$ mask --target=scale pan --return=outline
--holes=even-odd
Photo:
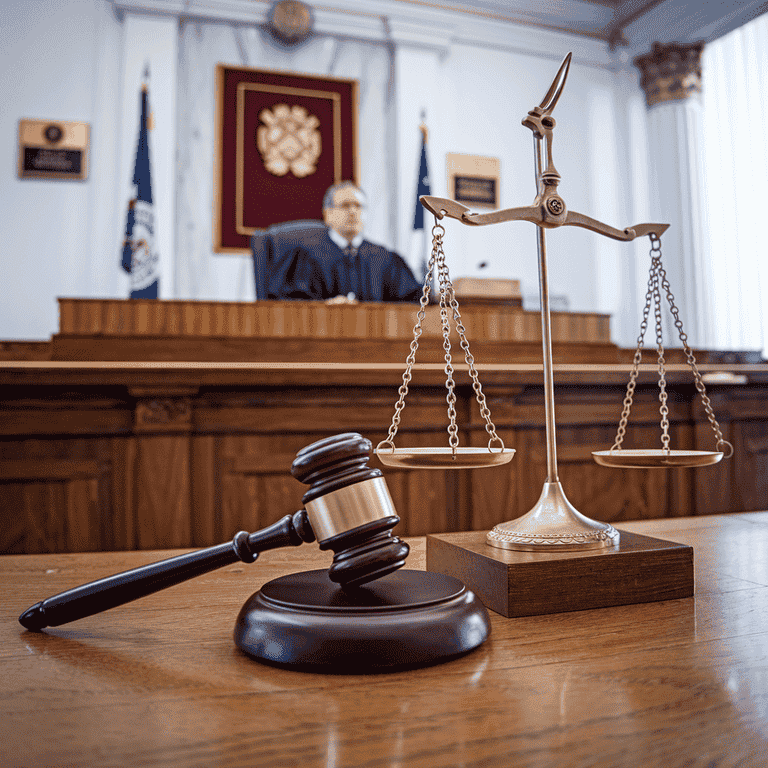
[[[627,468],[656,468],[697,467],[715,464],[723,458],[724,453],[715,451],[675,450],[665,451],[661,449],[621,449],[617,450],[593,451],[593,459],[600,465],[608,467]]]
[[[457,447],[454,455],[450,447],[409,448],[373,450],[381,463],[387,466],[426,469],[466,469],[481,468],[505,464],[513,458],[516,449],[505,448],[501,451],[491,452],[487,448],[473,447]]]

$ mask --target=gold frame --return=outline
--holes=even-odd
[[[275,71],[252,67],[237,67],[229,64],[217,63],[215,78],[215,142],[214,147],[215,157],[213,171],[213,253],[240,255],[250,255],[250,247],[242,248],[221,245],[221,207],[220,202],[222,191],[221,186],[223,130],[223,115],[222,104],[224,88],[224,74],[226,69],[236,69],[249,72],[267,72],[271,74],[300,77],[311,80],[334,81],[350,85],[353,117],[352,153],[354,171],[352,180],[359,185],[358,127],[359,101],[359,84],[357,80],[352,79],[310,74],[292,71]]]

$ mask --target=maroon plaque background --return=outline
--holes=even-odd
[[[217,252],[247,251],[252,231],[285,221],[322,218],[322,196],[331,184],[345,180],[357,180],[357,143],[356,139],[357,81],[288,74],[220,65],[217,69],[217,154],[214,205],[214,247]],[[291,170],[282,177],[269,172],[257,147],[256,132],[261,123],[259,116],[262,109],[273,109],[277,104],[299,105],[318,118],[321,141],[321,153],[314,173],[299,179]]]

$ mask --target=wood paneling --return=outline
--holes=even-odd
[[[112,459],[112,474],[111,481],[112,503],[111,507],[103,510],[103,514],[110,521],[109,540],[103,548],[114,550],[130,550],[139,548],[139,516],[140,512],[136,499],[137,494],[136,473],[137,440],[133,438],[114,438],[110,444],[110,452]]]
[[[37,342],[29,341],[0,341],[0,360],[33,360],[37,361],[50,360],[52,352],[51,347],[51,342],[47,341],[41,341]]]
[[[377,304],[334,306],[310,302],[240,303],[61,299],[61,330],[48,347],[50,362],[29,359],[43,350],[3,344],[0,353],[18,352],[19,362],[0,361],[0,500],[10,519],[0,532],[0,551],[31,552],[211,545],[229,539],[238,529],[256,530],[299,508],[305,488],[288,474],[297,450],[338,431],[360,431],[375,444],[387,436],[415,323],[415,305]],[[614,470],[595,465],[590,452],[613,445],[629,371],[630,352],[610,344],[608,317],[600,314],[553,314],[559,476],[569,500],[583,513],[605,522],[761,508],[768,502],[768,423],[765,418],[768,370],[764,365],[711,365],[705,361],[726,353],[697,353],[702,372],[733,370],[750,381],[709,387],[724,436],[736,446],[732,460],[701,470]],[[517,452],[511,464],[485,470],[383,470],[401,519],[401,535],[487,529],[525,513],[537,501],[547,472],[539,314],[511,306],[469,303],[461,313],[497,433]],[[398,447],[448,445],[444,362],[437,307],[429,307],[396,443]],[[712,435],[688,371],[669,350],[667,370],[672,447],[712,448]],[[654,365],[642,367],[624,447],[659,446],[658,390]],[[486,446],[488,441],[465,364],[454,362],[460,444]]]
[[[260,301],[256,303],[152,300],[80,299],[60,298],[60,336],[139,337],[146,336],[171,337],[274,337],[303,338],[412,339],[418,305],[363,303],[352,305],[330,305],[323,302]],[[469,339],[482,339],[486,341],[541,341],[540,313],[502,304],[468,304],[462,310],[462,321]],[[552,312],[552,337],[554,341],[577,343],[610,343],[609,316],[604,314]],[[441,337],[439,306],[427,306],[423,329],[424,337]]]
[[[115,385],[62,385],[59,370],[55,386],[45,384],[43,370],[38,371],[39,386],[25,385],[23,399],[15,395],[0,403],[0,498],[11,519],[0,535],[0,548],[7,553],[209,545],[229,539],[238,529],[256,530],[299,508],[305,488],[288,474],[296,451],[317,439],[342,431],[359,430],[376,444],[386,436],[397,395],[396,386],[363,385],[350,372],[345,385],[324,386],[324,370],[307,371],[302,386],[259,386],[256,374],[251,385],[202,386],[187,374],[185,387],[170,377],[165,398],[156,366],[145,366],[146,384],[135,376],[120,397],[104,397],[105,387],[115,394]],[[734,458],[700,470],[616,470],[595,465],[590,452],[613,445],[624,388],[605,382],[603,373],[591,371],[592,386],[585,386],[586,369],[572,372],[577,383],[569,383],[568,374],[557,375],[556,402],[559,476],[569,500],[587,516],[606,521],[682,516],[765,506],[768,484],[768,425],[762,409],[768,387],[760,384],[713,388],[712,399],[725,437],[735,444]],[[476,471],[383,469],[406,535],[462,530],[482,530],[525,513],[537,502],[546,474],[546,444],[542,387],[528,382],[529,373],[506,370],[503,377],[497,371],[485,393],[499,436],[518,452],[510,464]],[[398,447],[448,445],[445,388],[412,383],[396,441]],[[673,447],[712,448],[713,434],[691,384],[670,384],[670,433]],[[624,447],[660,446],[658,393],[654,378],[642,373]],[[457,390],[457,420],[461,445],[487,446],[488,436],[466,374],[459,374]]]
[[[733,392],[718,391],[712,398],[712,404],[718,417],[724,437],[734,445],[734,455],[732,459],[715,466],[711,473],[696,471],[696,507],[711,513],[732,509],[736,505],[747,510],[754,510],[766,505],[768,494],[768,406],[764,393],[744,388],[736,388]],[[714,446],[715,438],[702,406],[697,404],[695,413],[696,423],[696,438],[699,444],[710,448]]]
[[[139,438],[134,474],[138,524],[138,547],[143,549],[155,547],[173,547],[190,546],[192,541],[192,520],[190,490],[190,437],[155,436]]]
[[[60,329],[50,346],[50,357],[55,360],[272,361],[406,361],[415,323],[418,304],[364,303],[352,306],[300,301],[264,301],[253,303],[132,300],[66,299],[60,299]],[[462,321],[473,350],[482,345],[484,361],[494,363],[512,360],[540,360],[540,314],[504,304],[469,304],[462,308]],[[574,345],[578,345],[581,363],[618,359],[619,349],[610,342],[609,316],[595,313],[552,313],[552,337],[555,360],[572,361]],[[439,306],[427,306],[418,355],[419,362],[442,361],[443,353]],[[451,336],[459,346],[455,329]],[[342,341],[355,341],[352,346]]]
[[[110,458],[108,454],[108,441],[96,439],[67,439],[0,442],[0,507],[3,511],[4,524],[0,528],[0,552],[47,552],[92,551],[102,549],[109,543],[108,531],[111,502],[109,490]]]

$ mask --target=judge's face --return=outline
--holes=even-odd
[[[334,195],[334,206],[323,209],[324,221],[328,227],[335,230],[349,242],[357,235],[363,231],[363,220],[364,198],[361,191],[353,187],[345,187],[336,191]]]

